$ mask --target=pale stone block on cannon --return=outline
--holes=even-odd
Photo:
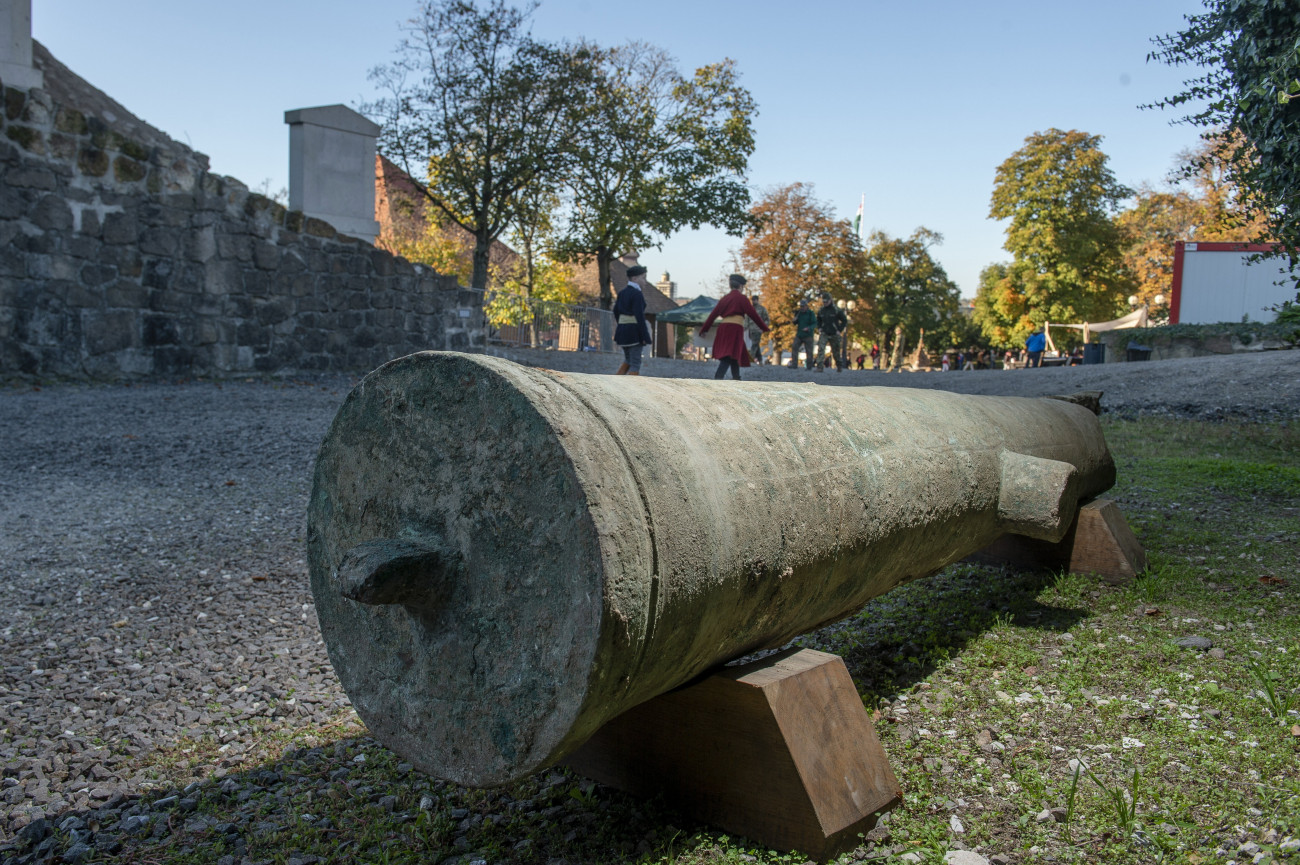
[[[1080,502],[1112,486],[1114,466],[1095,415],[1083,407],[1056,400],[976,397],[920,390],[566,375],[481,356],[428,352],[396,360],[365,377],[343,404],[320,449],[309,512],[308,541],[313,593],[331,660],[360,717],[378,739],[430,774],[471,786],[501,785],[564,759],[615,716],[746,653],[773,646],[854,612],[873,597],[979,550],[1007,532],[1055,542],[1067,534]]]

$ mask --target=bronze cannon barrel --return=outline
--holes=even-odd
[[[1005,531],[1056,540],[1068,530],[1079,500],[1110,488],[1115,470],[1096,417],[1088,410],[1061,400],[979,397],[920,390],[559,374],[484,356],[427,352],[392,361],[361,381],[343,404],[320,448],[309,509],[308,538],[312,590],[331,661],[356,710],[376,738],[431,775],[480,787],[506,783],[562,759],[611,718],[718,665],[846,616],[870,599],[982,548]]]

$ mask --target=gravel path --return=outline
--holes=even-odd
[[[112,809],[152,785],[146,762],[179,740],[214,734],[223,744],[221,763],[189,766],[193,778],[222,773],[275,727],[307,728],[328,723],[348,705],[333,676],[317,629],[304,564],[304,514],[316,446],[354,380],[342,377],[297,381],[0,388],[0,590],[5,601],[0,614],[0,844],[33,821],[97,807]],[[944,387],[970,393],[1039,395],[1095,389],[1107,391],[1102,404],[1112,411],[1165,413],[1189,417],[1294,418],[1300,415],[1300,351],[1214,358],[1027,371],[889,375],[871,372],[811,373],[766,367],[746,371],[750,380],[810,380],[824,384]],[[610,357],[515,352],[521,361],[593,371],[617,365]],[[713,364],[655,361],[645,371],[656,376],[710,377]]]

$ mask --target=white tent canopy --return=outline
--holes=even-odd
[[[1061,327],[1082,330],[1084,343],[1088,343],[1092,333],[1123,329],[1146,327],[1148,322],[1148,308],[1144,305],[1133,312],[1118,319],[1110,321],[1097,323],[1068,324],[1056,323],[1055,327]],[[1050,334],[1051,323],[1046,323],[1044,330],[1048,346],[1053,352],[1057,351]]]

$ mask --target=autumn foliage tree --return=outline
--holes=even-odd
[[[1115,179],[1100,148],[1101,137],[1074,130],[1052,129],[1030,135],[1023,146],[997,168],[990,210],[991,218],[1007,220],[1005,249],[1013,255],[1012,263],[985,271],[977,295],[974,316],[986,335],[997,345],[1017,344],[1043,322],[1106,321],[1120,313],[1135,284],[1123,260],[1123,235],[1111,216],[1131,192]]]
[[[774,344],[779,348],[792,345],[794,333],[794,318],[800,299],[810,300],[814,310],[820,305],[819,294],[828,290],[836,299],[853,300],[865,307],[870,298],[870,287],[862,267],[861,249],[848,221],[836,219],[828,204],[816,199],[812,184],[795,183],[767,192],[750,210],[755,226],[745,237],[740,250],[740,263],[751,280],[750,287],[760,286],[762,300],[772,319]],[[860,325],[860,318],[856,316],[851,325]]]
[[[1171,189],[1158,190],[1145,185],[1137,191],[1134,206],[1119,213],[1116,221],[1124,236],[1124,261],[1136,279],[1135,293],[1140,302],[1151,306],[1156,295],[1169,294],[1172,284],[1174,246],[1177,241],[1232,242],[1257,242],[1270,236],[1266,218],[1235,181],[1230,166],[1235,151],[1242,145],[1236,136],[1208,136],[1198,149],[1180,154],[1174,175],[1182,181]]]

